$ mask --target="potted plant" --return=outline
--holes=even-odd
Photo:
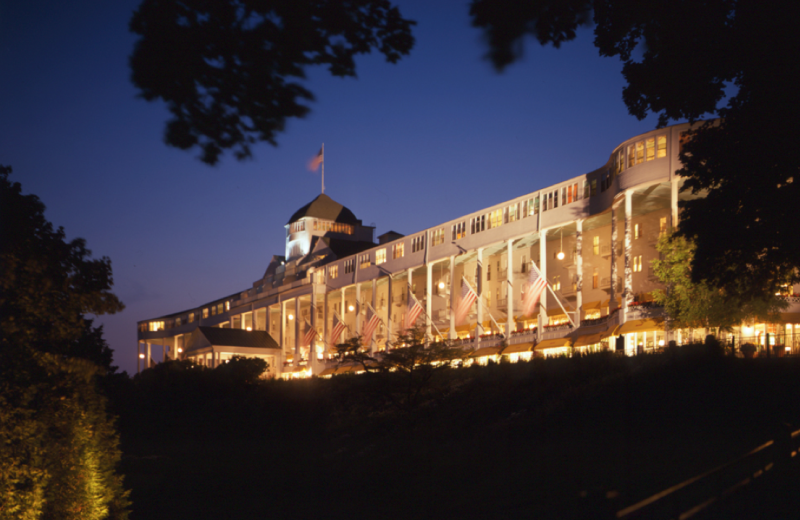
[[[746,343],[741,345],[740,350],[746,359],[750,359],[754,358],[757,348],[753,343]]]

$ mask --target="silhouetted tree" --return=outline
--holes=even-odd
[[[437,396],[446,388],[447,384],[437,385],[435,379],[438,374],[451,368],[453,361],[462,358],[465,354],[460,348],[451,347],[447,342],[432,342],[426,345],[424,328],[413,328],[400,333],[387,350],[373,354],[362,348],[359,337],[352,338],[336,348],[340,361],[360,364],[369,376],[373,376],[376,395],[399,411],[409,412],[415,409],[423,402]]]
[[[795,26],[800,10],[798,2],[780,5],[750,0],[684,0],[654,4],[630,0],[539,0],[517,1],[473,0],[471,7],[472,24],[484,30],[492,63],[500,70],[522,57],[524,37],[533,36],[541,45],[552,44],[556,47],[575,38],[578,26],[594,24],[595,44],[602,56],[621,58],[626,85],[622,96],[631,114],[642,120],[649,112],[659,114],[659,125],[685,119],[694,121],[709,114],[722,118],[693,130],[681,153],[686,190],[706,196],[682,203],[680,234],[696,243],[691,274],[694,281],[707,280],[713,285],[726,287],[726,296],[749,300],[766,299],[784,285],[800,282],[800,246],[794,234],[795,204],[800,198],[800,180],[794,182],[800,168],[800,152],[798,148],[800,107],[796,100],[796,79],[800,74],[800,33]],[[727,104],[721,104],[727,89]]]
[[[305,103],[313,99],[313,94],[299,83],[309,66],[324,65],[335,77],[355,76],[354,56],[378,49],[392,64],[409,52],[415,42],[409,29],[414,22],[402,18],[398,9],[387,0],[282,0],[270,2],[251,0],[187,0],[144,0],[130,21],[130,30],[140,36],[130,60],[133,82],[146,100],[164,99],[173,117],[166,125],[165,142],[182,150],[199,146],[203,162],[214,165],[223,151],[231,149],[238,159],[251,156],[250,146],[260,140],[275,144],[276,134],[282,131],[288,118],[305,116],[310,110]]]
[[[85,313],[112,313],[122,309],[122,304],[111,292],[111,269],[109,259],[91,260],[82,238],[66,243],[63,229],[55,230],[44,217],[44,206],[35,195],[22,195],[21,186],[8,180],[12,168],[0,166],[0,462],[0,519],[13,518],[94,519],[127,517],[128,498],[115,467],[120,458],[117,433],[106,411],[106,400],[97,388],[98,375],[113,374],[110,351],[102,337],[102,329],[92,327],[91,321],[84,318]]]

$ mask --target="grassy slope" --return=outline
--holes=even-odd
[[[614,489],[622,493],[617,503],[624,506],[732,458],[771,438],[780,421],[800,422],[800,359],[763,360],[709,359],[696,356],[648,356],[634,359],[600,356],[465,368],[443,374],[429,400],[412,414],[397,414],[374,399],[376,383],[365,376],[271,384],[244,394],[203,395],[200,406],[162,393],[158,403],[123,416],[126,483],[133,488],[134,518],[503,518],[580,516],[582,490],[592,499]]]

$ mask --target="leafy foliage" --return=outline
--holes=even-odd
[[[664,235],[659,240],[656,247],[662,258],[652,262],[654,274],[668,289],[656,290],[654,294],[655,301],[664,308],[671,321],[671,326],[675,328],[729,328],[749,318],[771,321],[779,321],[778,311],[787,303],[774,295],[765,300],[752,300],[742,301],[738,297],[727,295],[726,290],[705,281],[695,282],[692,278],[692,262],[696,249],[694,243],[679,235]]]
[[[12,168],[0,166],[0,238],[0,379],[0,518],[61,519],[127,518],[128,496],[115,469],[121,455],[113,422],[106,412],[106,400],[98,390],[99,376],[110,377],[117,368],[111,366],[111,352],[102,337],[102,328],[94,328],[84,313],[118,312],[124,307],[111,291],[111,262],[106,258],[91,260],[82,238],[66,243],[63,228],[56,230],[44,217],[44,206],[35,195],[21,195],[21,185],[7,181]]]
[[[276,145],[276,134],[283,131],[288,118],[305,116],[310,110],[305,103],[313,99],[313,94],[300,83],[308,66],[327,66],[332,76],[356,76],[354,56],[378,49],[392,64],[409,52],[415,42],[409,30],[413,22],[402,18],[398,9],[387,0],[282,0],[270,2],[251,0],[221,0],[210,2],[203,0],[144,0],[130,22],[130,30],[140,36],[130,60],[133,82],[146,100],[164,99],[173,117],[166,125],[165,142],[180,149],[200,147],[203,162],[214,165],[223,151],[231,148],[238,160],[251,156],[250,146],[260,140]]]
[[[694,281],[707,280],[726,289],[726,296],[749,300],[766,299],[784,284],[800,283],[800,246],[794,238],[794,204],[800,197],[800,183],[794,181],[800,167],[800,152],[798,148],[800,107],[796,101],[796,77],[800,76],[800,34],[794,26],[800,14],[800,3],[783,4],[777,16],[773,5],[745,0],[685,0],[652,4],[629,0],[533,0],[517,2],[474,0],[470,6],[474,26],[484,29],[490,48],[489,57],[499,70],[522,57],[524,36],[533,35],[540,43],[557,45],[575,38],[577,27],[594,22],[595,45],[602,56],[618,56],[623,62],[622,72],[627,82],[622,95],[630,113],[641,120],[649,113],[658,114],[661,127],[671,120],[696,120],[708,114],[720,116],[721,120],[695,128],[681,155],[683,166],[679,173],[687,180],[683,188],[704,196],[682,204],[680,234],[697,243],[691,273]]]

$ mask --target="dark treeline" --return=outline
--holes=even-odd
[[[800,363],[797,359],[746,360],[711,354],[699,344],[661,354],[626,358],[607,353],[516,363],[494,363],[436,372],[413,409],[387,406],[381,374],[341,375],[328,380],[269,381],[254,379],[248,370],[207,369],[176,361],[158,365],[117,387],[114,400],[120,416],[124,455],[122,467],[132,492],[132,518],[190,517],[195,518],[301,518],[518,517],[534,514],[544,518],[584,517],[586,500],[617,490],[620,496],[607,506],[629,504],[738,456],[800,420]]]

